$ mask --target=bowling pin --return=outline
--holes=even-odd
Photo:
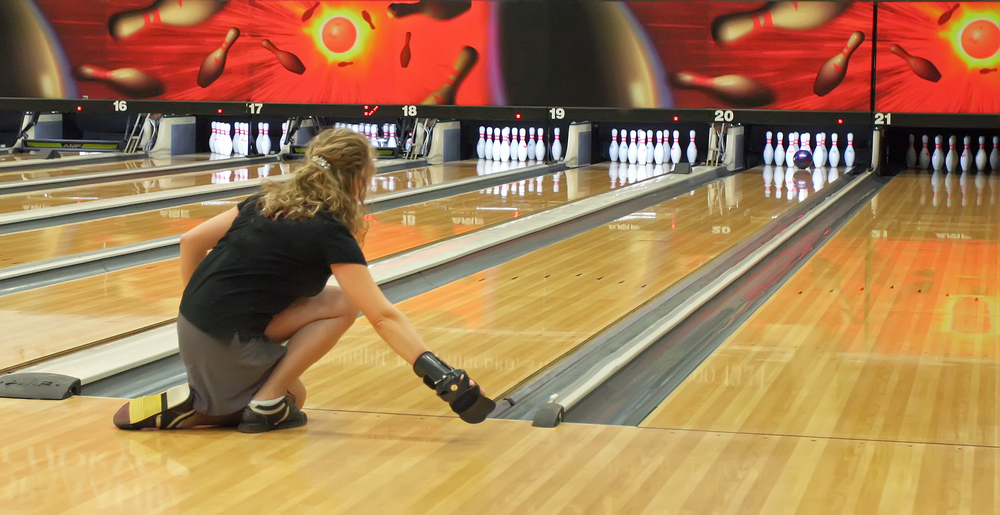
[[[935,172],[940,172],[944,163],[944,153],[942,150],[942,136],[939,135],[935,137],[935,149],[932,155],[931,159],[931,163],[933,168]]]
[[[620,163],[627,163],[628,147],[628,142],[627,140],[628,134],[626,129],[622,128],[619,132],[620,136],[620,139],[618,155],[618,159]]]
[[[800,142],[801,144],[799,150],[806,150],[812,154],[813,152],[811,146],[811,137],[809,133],[804,133],[800,138]]]
[[[813,160],[815,168],[820,168],[825,166],[827,161],[828,153],[826,149],[826,133],[821,133],[817,135],[817,144],[813,154]]]
[[[159,96],[166,90],[163,83],[151,75],[135,68],[123,68],[108,70],[97,66],[84,64],[79,66],[74,70],[74,74],[78,80],[103,83],[110,88],[131,98],[147,98]]]
[[[164,25],[182,27],[191,27],[205,22],[224,7],[230,0],[204,0],[192,1],[170,0],[157,0],[147,8],[119,12],[111,16],[108,22],[109,31],[111,36],[116,39],[126,38],[155,25]]]
[[[263,123],[259,121],[257,125],[258,131],[256,139],[254,145],[258,153],[265,154],[261,150],[262,146],[263,146],[262,142],[263,136]]]
[[[831,21],[841,14],[851,4],[840,2],[807,2],[780,1],[768,3],[760,9],[721,16],[712,21],[711,34],[718,45],[723,46],[760,30],[773,28],[799,31],[817,28]]]
[[[287,139],[288,127],[288,121],[282,123],[282,134],[278,145],[282,148],[284,148]]]
[[[987,160],[988,160],[987,155],[985,151],[985,136],[980,136],[978,140],[978,150],[975,157],[975,162],[977,170],[981,172],[986,170]]]
[[[261,154],[268,155],[271,149],[271,141],[269,129],[269,123],[263,123],[262,127],[263,133],[261,140],[260,146],[258,148]]]
[[[907,169],[913,169],[916,164],[917,160],[917,155],[915,147],[915,137],[912,133],[908,136],[909,140],[909,145],[905,155],[905,158]]]
[[[786,151],[785,158],[785,162],[788,167],[792,169],[794,161],[794,156],[798,149],[797,133],[792,132],[789,136],[789,146]]]
[[[652,164],[654,160],[654,152],[655,148],[653,142],[653,134],[652,130],[646,130],[646,145],[647,149],[646,154],[646,164]]]
[[[963,172],[968,172],[972,163],[972,153],[970,149],[971,141],[971,137],[965,135],[963,142],[963,150],[960,156],[959,161]]]
[[[671,155],[672,151],[671,140],[671,134],[669,130],[664,130],[664,164],[671,164]]]
[[[834,169],[839,166],[840,158],[840,152],[838,146],[838,134],[833,132],[831,140],[831,147],[829,153],[829,165]],[[828,178],[828,184],[834,181],[828,177]]]
[[[485,127],[480,125],[479,130],[479,138],[477,142],[476,152],[479,159],[485,159],[485,142],[486,144],[485,135]]]
[[[389,127],[389,138],[387,144],[388,148],[394,149],[398,147],[398,142],[396,138],[396,125],[392,123]]]
[[[681,158],[682,156],[681,152],[681,148],[679,144],[679,131],[675,130],[673,133],[673,143],[671,149],[671,162],[675,164],[680,163]]]
[[[509,144],[510,131],[509,127],[506,127],[501,130],[502,142],[500,148],[500,157],[502,162],[507,162],[510,157],[510,142]]]
[[[777,136],[777,145],[774,150],[773,155],[775,165],[780,166],[784,165],[785,155],[785,149],[783,145],[783,133],[778,131]]]
[[[636,158],[636,163],[644,165],[646,160],[646,155],[647,149],[645,139],[645,130],[639,130],[638,133],[637,151]]]
[[[952,135],[949,139],[949,149],[945,157],[945,166],[948,172],[950,173],[954,172],[958,164],[958,154],[955,148],[956,142],[956,137]]]
[[[554,140],[552,145],[551,154],[553,159],[557,161],[561,159],[562,155],[562,146],[560,140],[560,129],[556,127],[553,132]]]
[[[848,133],[847,138],[847,145],[844,152],[844,161],[845,165],[849,168],[853,166],[855,161],[855,150],[853,146],[853,142],[854,138],[853,133]]]
[[[267,39],[262,40],[262,46],[273,53],[276,57],[279,63],[287,70],[300,75],[304,73],[306,68],[299,58],[295,55],[289,52],[283,51],[279,49]]]
[[[710,77],[689,71],[682,71],[670,75],[671,84],[680,89],[686,89],[699,90],[716,99],[734,106],[747,108],[764,106],[773,103],[775,99],[775,93],[768,87],[756,81],[741,75],[726,75],[715,77]]]
[[[485,129],[486,137],[484,148],[484,155],[485,159],[490,160],[494,160],[493,147],[493,132],[491,128]]]
[[[772,146],[772,132],[767,130],[766,135],[766,144],[764,148],[763,155],[764,165],[772,165],[774,158],[774,149]]]
[[[913,56],[908,53],[901,47],[897,44],[892,44],[889,49],[892,53],[902,58],[916,75],[919,77],[932,82],[936,82],[940,80],[941,74],[935,66],[929,60],[922,58]]]
[[[696,136],[696,131],[691,129],[689,133],[690,141],[687,147],[686,152],[688,161],[692,166],[697,159],[698,153],[695,140]]]
[[[219,48],[208,54],[202,63],[197,78],[197,83],[200,87],[205,88],[212,84],[223,74],[229,49],[240,36],[240,30],[234,27],[229,29],[223,43]]]
[[[536,159],[536,147],[535,128],[530,126],[529,131],[529,138],[527,146],[527,155],[528,160],[533,161]],[[617,156],[617,144],[616,146],[616,158]],[[616,160],[613,157],[612,160]]]
[[[213,154],[217,153],[216,148],[216,139],[218,131],[217,126],[217,122],[211,122],[211,132],[209,140],[209,144],[210,152]]]
[[[990,170],[997,171],[1000,166],[1000,149],[997,147],[1000,146],[1000,137],[994,136],[992,139],[993,147],[989,157]]]
[[[501,147],[501,128],[493,128],[494,135],[493,146],[493,159],[498,162],[501,161],[501,155],[500,151]]]
[[[618,157],[618,133],[617,129],[612,129],[612,140],[611,144],[609,148],[609,157],[611,162],[617,161]]]
[[[814,93],[819,96],[824,96],[840,85],[846,75],[850,57],[865,39],[864,32],[856,31],[851,34],[844,49],[837,55],[830,59],[822,66],[817,74],[814,84]]]
[[[544,138],[544,128],[538,128],[537,134],[538,138],[536,144],[536,159],[543,162],[546,158],[546,150]]]
[[[659,129],[656,134],[656,138],[657,142],[653,152],[655,164],[660,165],[664,163],[663,131]]]
[[[518,147],[518,161],[523,162],[527,161],[528,150],[527,148],[526,131],[523,127],[519,131],[520,141]]]
[[[220,153],[227,156],[232,155],[233,151],[232,132],[232,128],[230,124],[222,124],[221,127],[222,131],[220,141],[221,142]]]
[[[636,142],[637,135],[635,130],[631,130],[629,134],[629,144],[628,148],[627,157],[628,163],[633,164],[637,163],[638,149]]]
[[[923,135],[921,139],[922,141],[922,148],[919,154],[918,163],[920,169],[927,170],[930,165],[930,159],[931,161],[930,152],[928,147],[929,143],[928,135]]]

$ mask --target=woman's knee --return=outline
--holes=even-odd
[[[359,317],[360,311],[357,307],[343,292],[340,288],[334,287],[328,287],[319,295],[323,296],[323,303],[329,318],[335,318],[344,317],[352,322]]]

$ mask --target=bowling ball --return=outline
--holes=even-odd
[[[812,153],[808,150],[798,150],[794,155],[793,161],[794,165],[798,168],[807,168],[813,165],[813,157]]]

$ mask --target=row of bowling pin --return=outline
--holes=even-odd
[[[479,190],[479,194],[489,194],[498,195],[504,200],[508,195],[513,196],[525,197],[526,193],[534,193],[541,196],[544,192],[544,177],[538,177],[533,179],[528,179]],[[552,175],[553,180],[552,190],[558,194],[560,183],[559,185],[560,173]]]
[[[931,167],[936,171],[941,171],[944,166],[948,172],[954,172],[959,164],[964,172],[971,171],[973,163],[978,171],[986,171],[988,165],[991,170],[997,171],[1000,166],[1000,151],[997,146],[1000,142],[1000,137],[992,137],[993,147],[988,156],[986,152],[986,139],[983,135],[978,138],[978,150],[974,155],[971,146],[971,136],[964,137],[964,146],[960,155],[956,148],[956,136],[949,137],[949,149],[946,154],[942,149],[943,137],[939,135],[935,137],[935,148],[932,154],[928,147],[928,135],[922,135],[922,148],[918,153],[915,147],[915,135],[909,134],[909,145],[906,155],[906,164],[908,169],[912,169],[919,164],[919,168],[925,170]]]
[[[680,163],[682,158],[682,152],[679,139],[679,131],[673,131],[673,143],[670,142],[670,131],[657,130],[656,135],[656,145],[653,144],[653,130],[633,130],[627,133],[625,128],[621,130],[621,144],[618,140],[619,131],[612,128],[612,142],[609,148],[609,157],[611,161],[645,164],[661,164]],[[698,152],[695,140],[696,132],[692,129],[689,134],[689,141],[686,151],[687,161],[693,165],[697,159]]]
[[[505,162],[511,160],[522,162],[538,160],[543,161],[546,156],[546,148],[543,128],[537,128],[537,141],[535,128],[521,129],[507,127],[503,128],[487,128],[480,126],[479,131],[479,138],[476,149],[478,158]],[[562,156],[562,147],[560,139],[560,129],[556,127],[553,131],[554,138],[551,148],[551,155],[554,160],[559,160]]]
[[[793,166],[794,156],[800,150],[808,150],[812,155],[814,167],[823,167],[828,164],[832,167],[838,167],[842,156],[845,166],[852,167],[855,161],[854,137],[852,132],[847,134],[847,145],[842,155],[840,151],[837,132],[831,135],[831,147],[827,149],[826,133],[817,133],[816,146],[812,148],[809,133],[800,134],[796,132],[789,133],[789,145],[786,149],[783,144],[784,133],[777,132],[777,146],[772,146],[772,131],[766,131],[766,143],[763,154],[764,165],[784,165]]]
[[[210,151],[214,154],[227,156],[234,154],[245,156],[249,156],[255,148],[259,154],[265,155],[270,154],[272,141],[271,142],[269,123],[257,123],[257,136],[253,141],[253,146],[251,148],[252,124],[239,122],[232,124],[217,122],[212,122],[209,144]],[[283,126],[283,132],[281,141],[282,147],[287,137],[287,122]]]
[[[958,178],[958,183],[962,198],[960,206],[968,206],[969,188],[971,183],[975,191],[971,192],[977,197],[975,203],[978,207],[983,205],[985,194],[989,188],[989,205],[994,205],[996,201],[997,191],[1000,187],[1000,176],[992,173],[988,178],[981,168],[974,176],[968,172],[962,172]],[[940,203],[940,196],[943,185],[946,196],[946,206],[952,208],[955,182],[955,174],[950,172],[944,173],[935,170],[928,178],[933,192],[932,205],[937,208]],[[926,183],[922,182],[921,187],[922,191],[920,205],[926,205]]]
[[[627,164],[616,161],[611,161],[609,168],[609,176],[612,190],[618,186],[624,186],[669,173],[673,170],[661,164],[655,165],[647,163],[641,164],[631,163]]]
[[[807,190],[808,184],[800,171],[800,177],[796,177],[796,169],[780,166],[764,165],[763,176],[765,187],[765,197],[770,197],[772,180],[775,187],[775,198],[781,198],[782,185],[789,190],[788,200],[793,200],[795,191],[799,190],[800,201],[805,199],[808,194]],[[827,184],[836,181],[839,177],[839,170],[835,167],[826,168],[814,167],[810,174],[813,191],[818,192]]]
[[[366,136],[374,147],[379,148],[395,148],[399,145],[396,135],[396,125],[387,123],[383,124],[380,135],[380,129],[377,124],[350,124],[338,122],[334,124],[334,128],[347,128]]]

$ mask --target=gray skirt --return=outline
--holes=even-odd
[[[198,412],[212,416],[221,416],[236,413],[249,404],[255,394],[267,379],[277,363],[285,354],[286,348],[265,337],[244,341],[235,336],[229,344],[204,333],[179,314],[177,324],[180,357],[186,368],[190,388],[194,397],[194,407]]]

